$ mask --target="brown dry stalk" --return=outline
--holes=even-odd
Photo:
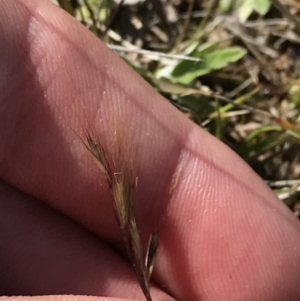
[[[111,165],[106,155],[104,148],[99,141],[95,140],[89,133],[86,133],[86,141],[84,145],[93,156],[98,167],[105,176],[114,200],[114,207],[115,215],[119,225],[125,243],[128,256],[133,267],[137,278],[147,301],[152,301],[149,289],[149,282],[153,268],[158,245],[158,238],[156,233],[152,233],[150,237],[148,246],[145,254],[142,244],[140,232],[136,221],[135,210],[135,196],[137,184],[137,177],[135,176],[132,157],[128,154],[130,158],[124,157],[124,151],[126,156],[126,151],[119,146],[116,158]]]

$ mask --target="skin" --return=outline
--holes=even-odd
[[[0,124],[0,235],[1,239],[0,258],[0,295],[26,295],[43,297],[22,297],[24,301],[33,298],[37,301],[48,300],[93,300],[96,296],[103,301],[109,297],[133,300],[145,300],[124,253],[125,248],[114,216],[111,195],[104,178],[81,141],[86,129],[105,145],[108,156],[115,157],[119,148],[126,163],[130,155],[128,149],[134,149],[133,157],[138,178],[138,199],[137,216],[144,238],[155,228],[159,230],[160,245],[151,285],[152,296],[155,301],[176,299],[193,301],[234,300],[300,300],[300,223],[245,163],[227,147],[191,122],[164,99],[102,43],[69,15],[46,0],[0,1]]]

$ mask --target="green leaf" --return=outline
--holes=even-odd
[[[276,131],[281,132],[283,131],[281,127],[278,125],[271,125],[267,126],[263,126],[255,130],[246,137],[246,141],[250,141],[257,137],[258,136],[263,133],[270,132],[274,132]]]
[[[287,141],[287,135],[282,131],[277,131],[275,128],[275,132],[269,132],[267,136],[261,137],[256,136],[257,139],[250,139],[250,141],[245,140],[244,142],[240,144],[236,150],[244,159],[249,160],[250,158],[254,158],[267,151],[273,148],[281,145]]]
[[[211,53],[206,56],[206,60],[209,66],[212,70],[217,70],[225,67],[230,63],[238,61],[241,58],[245,55],[246,51],[243,49],[239,47],[228,47],[230,48],[220,49],[215,51]]]
[[[256,12],[262,15],[265,15],[269,10],[271,5],[270,0],[252,0],[253,2],[253,7]]]
[[[240,4],[237,10],[238,17],[240,21],[240,22],[244,23],[252,13],[254,9],[253,4],[253,0],[244,0],[240,1]]]
[[[254,11],[260,14],[261,15],[265,15],[269,10],[271,5],[271,1],[269,0],[240,0],[238,3],[237,13],[240,21],[243,23],[246,21],[253,12]]]
[[[225,13],[229,12],[232,6],[233,2],[233,0],[220,0],[218,6],[220,10],[224,13]]]
[[[221,69],[225,67],[230,63],[237,61],[245,55],[246,51],[239,47],[228,47],[228,48],[213,50],[207,50],[209,49],[202,50],[195,54],[196,57],[201,57],[204,62],[196,63],[188,61],[183,61],[178,64],[173,70],[171,74],[173,81],[184,84],[188,84],[198,77],[209,73],[215,70]]]

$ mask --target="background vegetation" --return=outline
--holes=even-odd
[[[300,24],[300,0],[259,0],[212,0],[208,1],[190,0],[59,0],[58,4],[76,18],[115,51],[159,92],[186,116],[225,143],[243,158],[268,184],[275,192],[293,211],[296,216],[300,217]]]

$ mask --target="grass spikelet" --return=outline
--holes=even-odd
[[[147,301],[152,301],[149,289],[149,282],[154,265],[156,252],[158,247],[158,236],[154,233],[150,236],[149,243],[146,252],[144,252],[140,233],[136,219],[135,210],[135,200],[137,184],[137,178],[135,172],[132,152],[129,148],[125,148],[122,144],[118,144],[116,159],[108,161],[104,148],[100,142],[96,140],[87,132],[85,145],[94,158],[97,165],[106,178],[114,200],[114,212],[120,228],[126,248],[127,254],[132,265],[139,283]],[[122,141],[121,136],[119,140],[118,143]]]

